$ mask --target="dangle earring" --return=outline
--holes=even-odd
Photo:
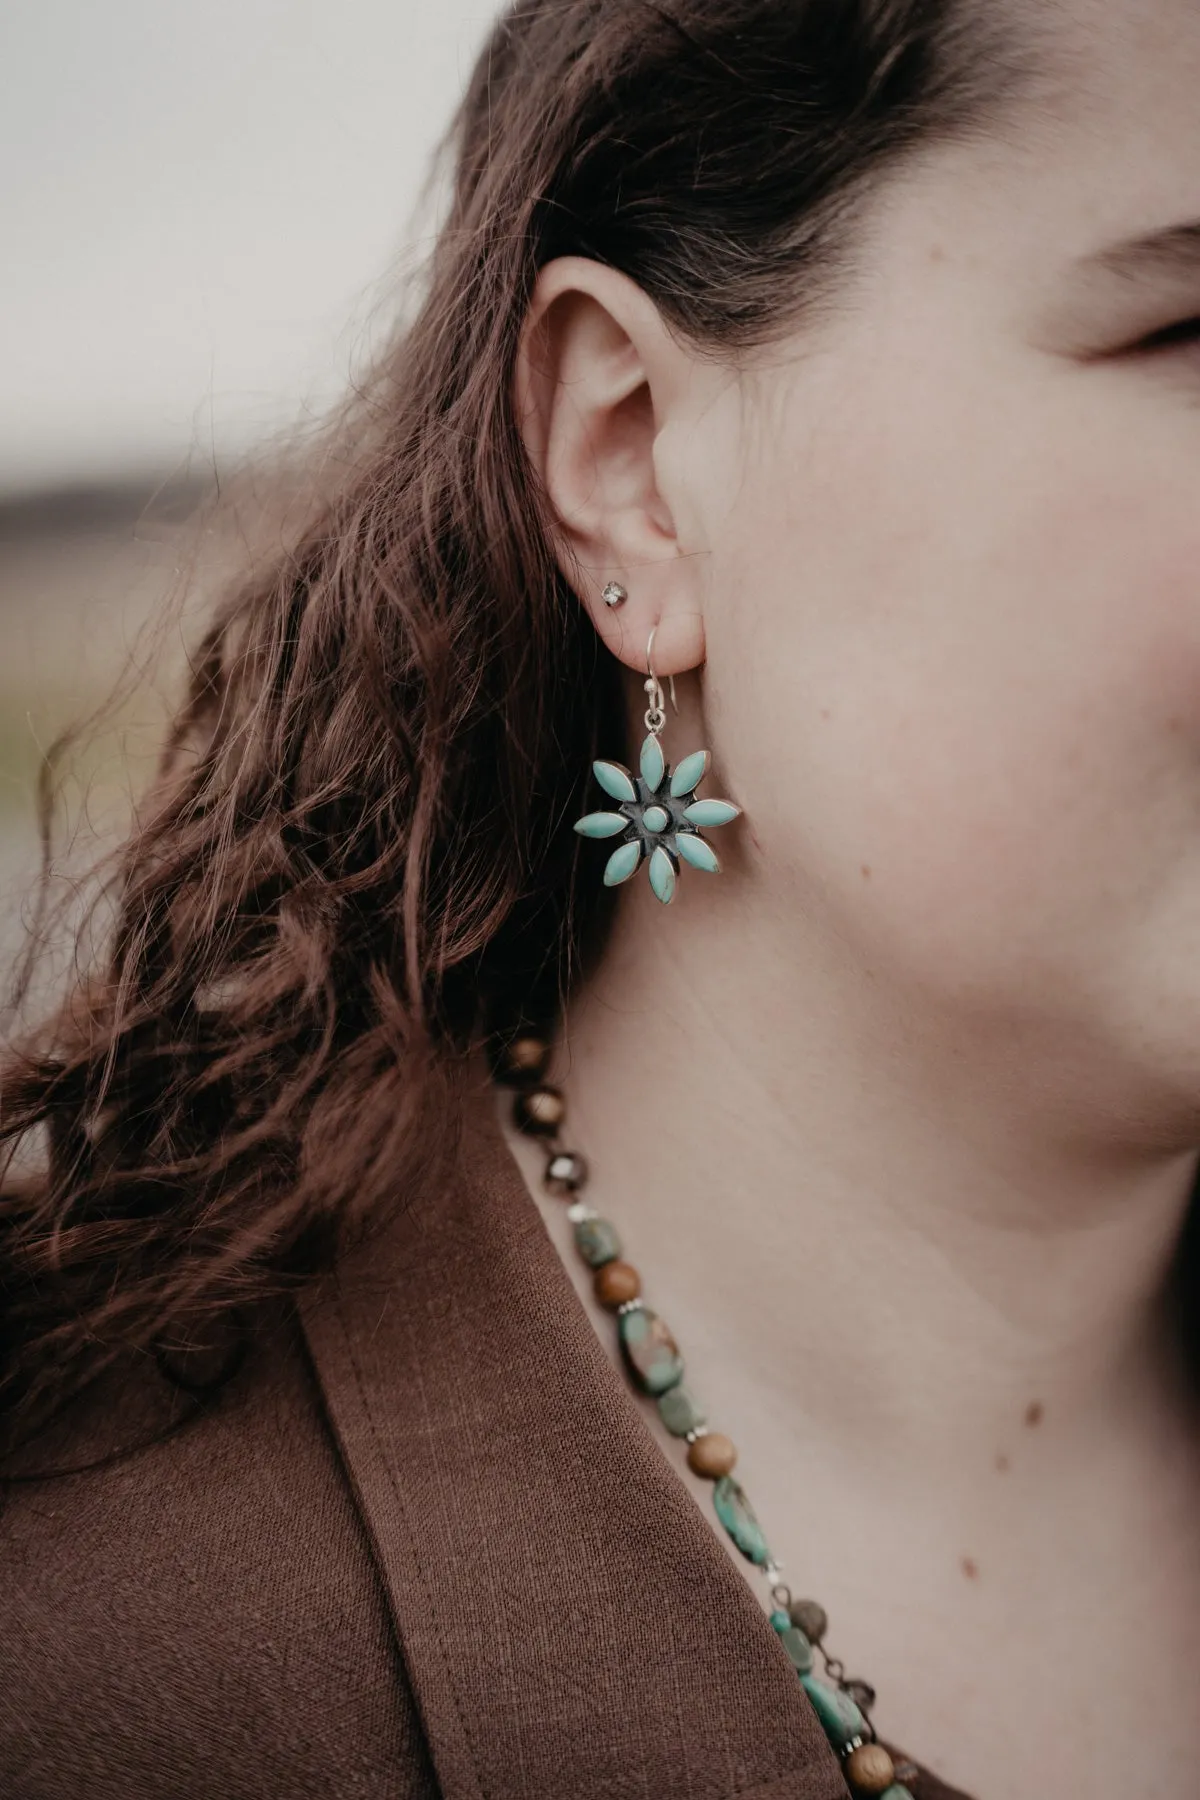
[[[663,692],[653,668],[652,652],[656,626],[650,633],[647,648],[648,678],[643,685],[650,701],[643,718],[648,733],[641,746],[638,776],[619,762],[594,760],[592,770],[602,789],[619,803],[619,810],[592,812],[574,822],[574,831],[587,838],[602,839],[623,834],[623,841],[609,855],[602,880],[612,887],[630,878],[646,858],[650,885],[657,898],[665,904],[673,900],[681,859],[695,868],[714,873],[721,872],[718,858],[698,829],[728,823],[741,814],[741,807],[719,798],[696,799],[695,789],[708,772],[711,754],[703,748],[684,757],[672,771],[666,763],[659,740],[666,718]],[[617,606],[628,596],[620,584],[611,581],[602,592],[606,605]],[[672,676],[670,682],[672,704],[678,712]]]

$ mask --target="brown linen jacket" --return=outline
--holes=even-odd
[[[103,1470],[11,1486],[0,1510],[0,1797],[12,1800],[578,1800],[846,1800],[840,1765],[762,1610],[654,1437],[587,1318],[484,1093],[468,1100],[459,1175],[448,1190],[415,1195],[396,1220],[262,1336],[256,1356],[198,1423]],[[907,1782],[918,1800],[966,1800],[923,1768]]]

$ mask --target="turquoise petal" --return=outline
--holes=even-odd
[[[684,818],[698,827],[714,827],[731,821],[740,815],[742,808],[725,800],[712,798],[694,800],[684,811]]]
[[[614,798],[624,801],[635,801],[638,797],[630,772],[622,765],[611,761],[596,760],[592,765],[594,774],[601,787]]]
[[[652,793],[656,792],[662,780],[665,770],[665,764],[662,750],[657,735],[651,734],[645,738],[641,748],[640,759],[640,771],[642,779]]]
[[[592,839],[600,839],[610,837],[625,829],[631,821],[624,815],[612,812],[599,811],[588,814],[576,821],[573,828],[579,834]]]
[[[680,832],[675,833],[675,844],[678,854],[687,862],[698,869],[715,873],[720,872],[720,864],[715,853],[705,840],[693,833]]]
[[[669,903],[673,898],[676,881],[675,870],[670,857],[662,846],[657,846],[651,855],[649,869],[650,884],[658,899],[664,903]]]
[[[637,868],[642,847],[637,839],[622,845],[609,857],[604,870],[603,883],[607,886],[616,885],[630,877]]]
[[[700,750],[686,756],[676,767],[671,777],[669,790],[672,797],[679,797],[692,791],[704,776],[709,766],[710,756],[708,750]]]

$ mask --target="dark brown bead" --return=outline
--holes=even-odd
[[[706,1432],[692,1441],[688,1448],[687,1461],[693,1472],[702,1477],[715,1481],[731,1472],[737,1462],[737,1451],[731,1439],[721,1432]]]
[[[522,1033],[500,1048],[498,1074],[501,1081],[517,1083],[539,1079],[545,1072],[550,1060],[551,1046],[548,1041],[532,1033]]]
[[[828,1626],[828,1619],[825,1610],[814,1600],[796,1599],[791,1602],[788,1610],[792,1624],[802,1631],[812,1644],[816,1645],[822,1641]]]
[[[868,1742],[856,1747],[845,1760],[843,1772],[854,1793],[863,1796],[875,1796],[883,1794],[892,1784],[895,1778],[895,1766],[889,1753],[881,1744]]]
[[[548,1084],[543,1084],[526,1092],[520,1092],[515,1096],[513,1106],[513,1120],[519,1129],[531,1135],[552,1135],[558,1130],[566,1114],[565,1099],[560,1090]]]
[[[641,1295],[641,1279],[637,1270],[627,1262],[615,1259],[597,1270],[594,1279],[594,1291],[601,1304],[614,1310]]]
[[[544,1183],[548,1191],[557,1195],[569,1197],[587,1181],[588,1166],[584,1157],[575,1151],[558,1151],[548,1158],[544,1173]]]

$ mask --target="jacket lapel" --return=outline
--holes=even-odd
[[[610,1800],[635,1795],[657,1800],[844,1800],[849,1790],[812,1709],[755,1599],[645,1425],[638,1405],[601,1347],[506,1144],[488,1090],[467,1099],[459,1178],[444,1191],[417,1195],[398,1218],[302,1301],[303,1322],[338,1444],[376,1555],[446,1800]]]

